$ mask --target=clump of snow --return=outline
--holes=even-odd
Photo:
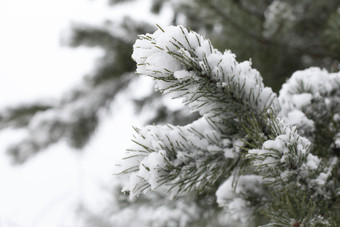
[[[295,18],[292,8],[287,2],[280,0],[274,0],[269,6],[266,10],[264,15],[265,15],[264,31],[263,33],[264,37],[269,37],[267,38],[274,36],[279,31],[283,29],[289,29],[289,26],[291,23]]]
[[[310,105],[313,99],[319,98],[321,96],[328,97],[326,96],[331,96],[331,93],[339,88],[340,76],[340,72],[336,73],[328,73],[327,70],[314,67],[312,67],[307,69],[295,72],[291,77],[282,87],[279,94],[279,101],[282,108],[286,113],[294,109],[302,110]]]
[[[312,94],[307,93],[303,93],[301,94],[296,94],[292,95],[292,103],[294,107],[298,109],[302,109],[303,107],[311,104],[311,101],[313,97]]]
[[[174,77],[180,80],[181,79],[186,79],[194,76],[194,73],[191,71],[183,70],[179,70],[181,71],[175,71],[174,73]]]
[[[238,138],[236,138],[232,140],[226,139],[222,141],[226,148],[223,149],[224,153],[224,156],[227,158],[236,158],[240,156],[241,148],[242,147],[244,146],[244,142],[240,139]]]
[[[340,122],[340,114],[339,113],[335,113],[333,116],[333,120],[336,122]]]
[[[334,138],[334,143],[335,147],[340,148],[340,133],[337,133]]]
[[[234,187],[232,177],[228,178],[218,189],[216,192],[217,202],[221,207],[225,208],[228,213],[233,219],[238,220],[244,223],[248,223],[251,219],[254,212],[254,208],[251,203],[246,197],[255,197],[259,199],[263,196],[265,192],[262,185],[262,177],[257,175],[243,175],[239,177],[236,187]]]
[[[331,129],[335,126],[332,122],[338,125],[339,119],[340,89],[340,72],[334,73],[328,73],[328,70],[312,67],[307,69],[295,72],[289,80],[283,85],[278,99],[281,107],[280,116],[282,118],[288,123],[297,127],[298,131],[301,135],[307,136],[313,142],[314,135],[319,132],[314,131],[316,122],[325,121],[325,122],[330,121],[329,125],[325,126]],[[336,145],[336,139],[335,141],[335,147]]]
[[[298,163],[292,163],[299,160],[300,158],[307,157],[310,144],[309,140],[305,138],[298,135],[296,131],[295,127],[291,127],[285,126],[284,122],[281,122],[281,126],[283,130],[282,134],[277,136],[274,140],[268,140],[264,142],[261,149],[253,149],[248,151],[248,157],[254,158],[253,164],[258,167],[266,166],[266,168],[275,168],[278,166],[296,166]],[[291,144],[294,144],[295,149],[295,153],[292,152]]]
[[[328,179],[332,174],[332,172],[334,169],[338,164],[338,158],[336,157],[332,157],[334,158],[330,159],[328,166],[313,179],[309,181],[309,186],[315,190],[321,195],[325,197],[328,197],[329,195],[329,191],[327,191],[326,184],[327,186]]]
[[[287,123],[299,129],[299,131],[308,132],[313,132],[314,130],[314,121],[308,118],[307,117],[301,110],[295,109],[289,112],[288,113],[285,119]]]
[[[310,153],[309,153],[307,157],[307,162],[304,164],[309,168],[307,169],[314,170],[318,168],[321,160],[316,156]]]

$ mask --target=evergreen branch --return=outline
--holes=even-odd
[[[232,143],[228,142],[220,137],[221,135],[209,126],[208,122],[203,118],[186,127],[172,126],[150,126],[137,132],[139,135],[136,139],[135,144],[146,152],[140,153],[140,149],[129,149],[129,155],[123,162],[121,167],[122,171],[121,174],[130,173],[129,169],[137,169],[136,174],[140,178],[135,178],[136,181],[132,183],[126,190],[133,192],[131,195],[137,195],[144,190],[148,190],[148,188],[140,190],[135,186],[142,184],[138,181],[148,182],[149,186],[153,190],[176,190],[176,193],[180,193],[193,190],[199,193],[206,193],[215,188],[218,183],[227,176],[231,174],[232,170],[236,167],[239,160],[236,150],[238,148],[232,148]],[[235,152],[234,157],[226,158],[223,151],[224,147],[232,152]],[[206,129],[205,133],[200,132],[202,127]]]
[[[232,2],[236,4],[240,10],[244,12],[249,15],[256,17],[262,21],[262,23],[265,19],[264,14],[264,12],[261,12],[254,10],[251,9],[244,4],[242,0],[233,0]]]
[[[13,163],[18,164],[23,163],[44,149],[62,140],[66,140],[70,146],[80,149],[86,145],[98,125],[98,118],[101,111],[106,111],[114,96],[130,82],[131,78],[127,73],[125,78],[121,80],[114,80],[109,83],[103,83],[93,88],[91,84],[72,92],[58,103],[49,108],[39,108],[33,106],[23,109],[18,109],[14,111],[8,111],[7,120],[12,118],[14,120],[7,122],[7,127],[16,126],[23,123],[21,119],[26,118],[25,122],[28,132],[25,138],[9,147],[7,151],[9,155],[13,158]],[[23,118],[14,118],[17,114],[23,115]]]
[[[227,14],[224,12],[217,6],[210,1],[205,1],[205,2],[210,9],[211,9],[224,20],[238,31],[250,38],[257,41],[261,43],[267,44],[272,42],[271,40],[267,39],[262,36],[257,34],[258,33],[251,32],[251,30],[247,28],[244,27],[233,19]]]
[[[185,192],[208,193],[220,186],[217,192],[217,202],[231,212],[237,206],[236,212],[231,214],[245,222],[250,221],[258,209],[266,213],[271,208],[263,203],[274,205],[278,201],[287,206],[281,210],[273,210],[273,215],[284,214],[281,219],[272,219],[272,224],[282,226],[292,223],[297,226],[320,222],[314,215],[320,214],[320,221],[323,217],[333,219],[328,214],[323,216],[321,211],[313,208],[319,198],[323,198],[326,204],[331,204],[333,200],[337,200],[335,188],[330,186],[329,178],[334,171],[338,159],[323,160],[311,153],[313,145],[307,138],[300,136],[296,128],[281,119],[287,108],[282,110],[274,93],[263,85],[261,76],[256,70],[252,69],[249,62],[238,63],[232,53],[228,51],[222,53],[213,48],[210,42],[201,36],[180,26],[163,28],[136,41],[133,57],[137,64],[137,73],[155,78],[157,89],[176,98],[183,97],[183,102],[193,111],[197,111],[202,115],[201,119],[183,127],[167,126],[162,127],[150,126],[138,131],[137,144],[141,145],[126,161],[125,169],[131,168],[137,171],[130,173],[130,182],[124,189],[133,197],[144,191],[155,190],[163,190],[177,194]],[[290,193],[298,187],[306,191],[305,196],[297,198],[283,195],[283,188]],[[264,195],[264,189],[270,192],[281,191],[281,199]],[[144,155],[138,155],[140,150],[145,150]],[[255,190],[247,190],[256,184]],[[238,214],[244,210],[245,214]],[[235,193],[229,192],[234,189]]]

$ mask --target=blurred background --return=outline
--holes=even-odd
[[[198,118],[197,114],[191,113],[177,101],[172,100],[153,91],[152,80],[134,75],[135,63],[131,60],[132,46],[139,34],[150,33],[157,29],[156,24],[162,26],[182,24],[210,38],[215,47],[221,51],[231,49],[237,56],[238,61],[250,60],[263,76],[265,84],[278,92],[282,84],[294,71],[312,66],[319,66],[331,71],[339,71],[340,43],[340,2],[335,0],[326,1],[318,0],[287,1],[269,0],[257,1],[243,0],[71,0],[1,0],[0,5],[0,205],[0,227],[47,227],[166,226],[211,226],[226,226],[226,222],[212,195],[202,198],[194,195],[166,202],[163,194],[152,194],[131,202],[120,192],[122,180],[114,176],[116,163],[124,156],[125,149],[129,147],[133,132],[132,126],[141,127],[146,124],[160,124],[167,123],[183,125]]]

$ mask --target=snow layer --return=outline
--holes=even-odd
[[[324,124],[324,127],[328,128],[333,132],[340,124],[339,118],[340,108],[340,72],[334,73],[329,73],[323,69],[314,67],[304,70],[295,72],[292,76],[282,87],[279,97],[279,101],[281,108],[280,117],[282,118],[288,123],[297,127],[299,134],[308,137],[312,142],[319,132],[315,129],[316,125]],[[337,136],[334,137],[334,143],[330,146],[337,147],[338,145]],[[340,133],[337,130],[334,134]]]
[[[280,91],[279,100],[281,106],[283,110],[288,111],[295,109],[302,110],[311,104],[312,100],[319,97],[324,96],[331,96],[331,93],[339,89],[340,76],[340,72],[336,73],[328,73],[327,70],[314,67],[312,67],[305,70],[297,71],[293,74],[289,80],[283,85]]]
[[[282,30],[289,29],[291,23],[295,18],[292,7],[286,2],[281,0],[274,0],[269,6],[266,10],[265,13],[264,31],[263,33],[264,37],[268,37],[269,38],[273,36],[278,33],[278,31]]]
[[[221,207],[225,208],[232,218],[236,220],[239,220],[244,223],[249,223],[252,217],[254,211],[251,202],[246,198],[252,196],[259,198],[261,198],[265,192],[262,185],[262,177],[257,175],[243,175],[238,178],[237,184],[234,188],[233,182],[233,178],[231,177],[227,180],[220,186],[216,192],[217,202]]]

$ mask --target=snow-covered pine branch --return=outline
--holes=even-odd
[[[171,26],[164,29],[159,29],[153,34],[142,35],[136,42],[134,46],[133,58],[137,64],[137,73],[155,78],[156,84],[156,88],[165,93],[169,93],[174,97],[179,97],[183,98],[183,102],[188,105],[192,111],[199,111],[201,116],[223,118],[226,112],[230,113],[232,109],[246,109],[246,112],[261,113],[269,108],[278,109],[276,96],[272,89],[264,86],[262,78],[257,70],[251,67],[251,62],[247,61],[240,63],[236,62],[235,55],[230,51],[220,52],[213,47],[209,40],[194,32],[180,26]]]
[[[137,73],[155,78],[157,89],[176,98],[182,98],[184,103],[193,111],[198,111],[202,118],[186,126],[148,126],[142,129],[136,129],[135,148],[128,150],[128,155],[121,165],[122,174],[129,174],[129,180],[123,189],[130,193],[131,198],[151,190],[170,192],[174,195],[185,192],[206,193],[216,193],[218,203],[234,217],[244,222],[250,222],[257,215],[266,214],[270,219],[267,223],[282,223],[277,226],[287,226],[287,219],[296,207],[289,204],[292,200],[306,204],[323,204],[317,209],[313,206],[304,205],[300,213],[290,218],[296,223],[328,223],[324,219],[332,216],[321,210],[338,199],[338,183],[331,182],[330,178],[338,161],[336,157],[325,159],[314,151],[314,141],[308,132],[312,120],[307,118],[303,108],[299,110],[302,121],[308,123],[305,133],[296,128],[300,125],[288,124],[291,112],[304,105],[301,97],[313,96],[305,91],[295,97],[289,87],[295,82],[288,81],[281,93],[283,97],[277,98],[270,88],[265,87],[258,71],[252,68],[249,61],[238,63],[235,59],[235,55],[228,51],[222,53],[212,47],[210,41],[198,34],[179,26],[171,26],[166,28],[160,28],[153,34],[142,35],[135,43],[132,57],[137,63]],[[290,193],[304,193],[304,197],[291,197]],[[302,214],[315,215],[315,218],[304,218]],[[285,219],[278,219],[280,212]],[[307,99],[306,103],[311,102],[312,99]],[[295,101],[302,105],[294,105]],[[284,207],[279,209],[278,203]]]
[[[129,151],[130,157],[123,167],[128,171],[133,170],[130,183],[125,189],[129,191],[132,196],[150,188],[155,189],[161,185],[168,185],[168,189],[176,188],[175,192],[191,190],[202,191],[216,187],[216,183],[226,178],[237,165],[243,144],[242,140],[246,134],[240,121],[246,120],[251,116],[262,116],[269,108],[277,110],[277,98],[270,88],[264,87],[262,79],[257,70],[252,69],[249,61],[238,63],[235,59],[235,55],[228,51],[223,54],[212,47],[211,43],[202,36],[179,26],[157,30],[153,35],[148,34],[140,38],[134,46],[133,58],[137,61],[137,73],[155,78],[157,88],[162,91],[184,99],[184,103],[193,111],[199,111],[203,118],[185,127],[165,126],[149,126],[141,131],[137,131],[139,135],[135,142],[140,147]],[[140,152],[141,148],[148,152]]]
[[[188,191],[205,192],[215,190],[219,183],[229,175],[238,162],[240,157],[242,142],[236,138],[227,138],[214,129],[205,118],[201,118],[193,123],[184,127],[168,125],[164,126],[148,126],[140,130],[136,129],[138,135],[134,140],[136,148],[128,150],[128,156],[121,167],[124,173],[131,173],[129,183],[125,186],[125,190],[130,192],[130,196],[133,197],[141,192],[152,190],[172,191],[174,195],[183,191]]]

